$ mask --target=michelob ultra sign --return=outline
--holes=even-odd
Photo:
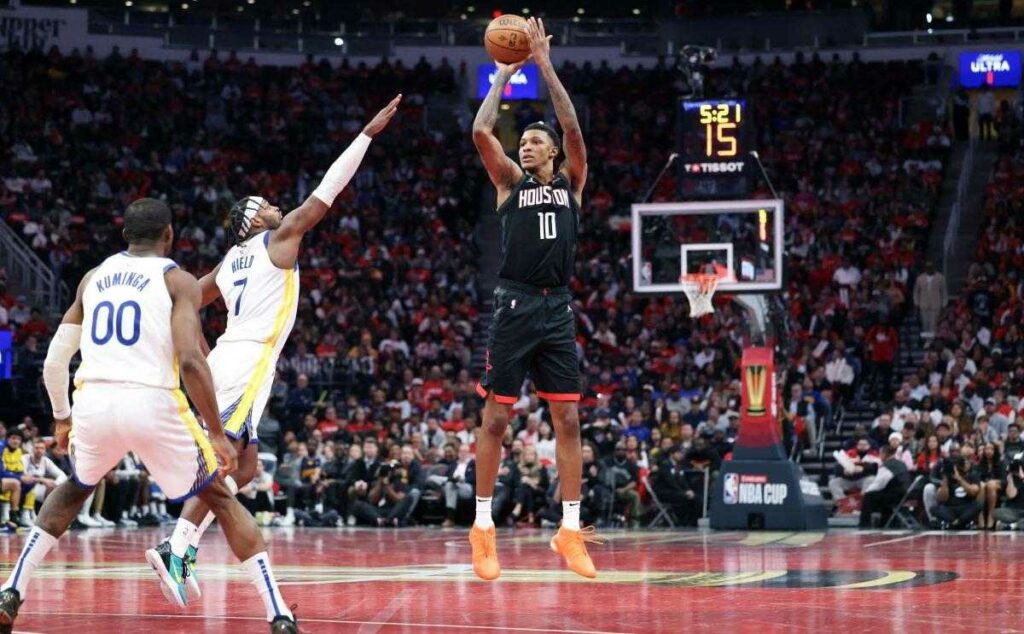
[[[959,65],[961,86],[968,88],[990,87],[995,88],[1018,88],[1021,82],[1021,67],[1020,52],[1015,50],[1004,51],[973,51],[961,52]]]

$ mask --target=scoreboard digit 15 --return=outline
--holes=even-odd
[[[680,139],[680,155],[682,159],[684,173],[688,175],[740,175],[744,173],[749,147],[749,127],[745,101],[740,99],[712,99],[695,101],[681,100]]]

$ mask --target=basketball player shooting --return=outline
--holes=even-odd
[[[525,26],[531,54],[548,86],[556,115],[564,134],[564,146],[555,130],[542,122],[527,126],[519,141],[519,165],[507,157],[493,129],[497,121],[501,96],[506,83],[526,63],[498,64],[498,74],[474,121],[473,139],[497,194],[497,212],[501,222],[502,256],[499,283],[495,291],[495,312],[489,332],[485,372],[476,390],[486,401],[483,414],[483,431],[477,442],[477,494],[475,522],[470,532],[474,573],[484,580],[494,580],[500,575],[491,505],[502,448],[502,439],[510,420],[510,406],[518,400],[526,373],[530,372],[538,394],[549,403],[557,441],[556,459],[563,503],[563,522],[550,547],[563,556],[570,569],[587,578],[597,574],[584,542],[594,539],[579,527],[582,457],[577,403],[580,397],[580,380],[575,338],[575,317],[570,307],[571,295],[567,286],[573,271],[582,194],[587,176],[586,148],[573,105],[550,60],[550,43],[542,21],[531,18]],[[563,149],[565,156],[558,170],[555,162]]]
[[[232,439],[239,456],[239,470],[224,481],[234,494],[255,476],[258,457],[257,425],[269,399],[278,359],[295,321],[299,294],[298,258],[301,241],[324,217],[357,170],[373,138],[386,127],[396,112],[402,98],[399,94],[368,122],[361,133],[329,168],[320,184],[301,206],[286,215],[261,196],[248,196],[237,202],[228,213],[235,244],[216,268],[200,280],[203,307],[223,296],[228,310],[227,328],[207,358],[215,381],[219,417],[227,436]],[[215,516],[201,499],[192,499],[186,504],[170,538],[145,554],[159,574],[164,574],[161,565],[176,544],[185,543],[186,582],[189,598],[195,599],[201,596],[196,569],[199,542]]]

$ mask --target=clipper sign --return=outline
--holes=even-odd
[[[1018,88],[1021,82],[1021,60],[1019,51],[1012,50],[1008,51],[982,52],[960,52],[960,84],[966,88],[980,88],[984,86],[999,88]]]
[[[87,11],[80,9],[66,9],[43,7],[19,7],[12,9],[0,9],[0,51],[10,47],[25,50],[40,49],[44,51],[55,45],[68,48],[87,44]]]
[[[539,98],[539,76],[538,67],[534,64],[527,64],[514,74],[505,86],[502,98],[510,100],[534,100]],[[485,99],[497,75],[497,65],[493,64],[481,64],[478,69],[478,99]]]

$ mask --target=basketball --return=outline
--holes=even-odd
[[[491,58],[500,63],[512,64],[522,61],[528,57],[530,53],[529,43],[526,33],[526,20],[520,16],[511,14],[501,16],[491,21],[486,30],[484,39],[485,47]]]

